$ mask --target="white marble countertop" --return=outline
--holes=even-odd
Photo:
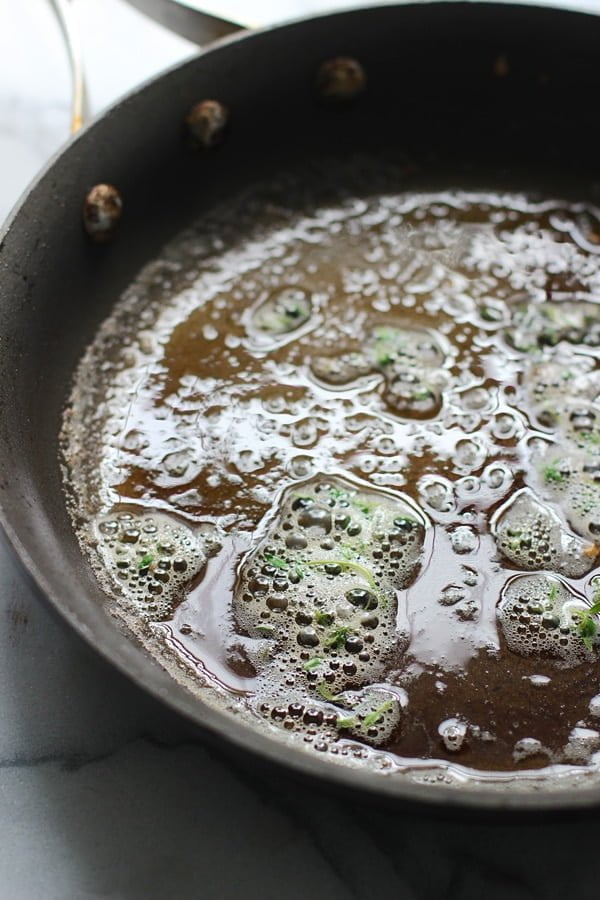
[[[61,623],[31,591],[4,548],[0,549],[0,900],[58,900],[93,897],[132,900],[257,897],[263,900],[390,898],[397,900],[550,900],[569,897],[596,900],[599,891],[596,861],[600,832],[600,816],[568,824],[502,825],[460,824],[400,813],[383,813],[329,797],[313,789],[272,781],[228,762],[222,753],[207,749],[187,725],[112,670]],[[29,179],[61,142],[68,122],[68,79],[59,38],[43,0],[0,0],[0,219]],[[92,106],[96,110],[149,74],[191,53],[191,46],[148,23],[118,0],[79,0]],[[137,52],[133,55],[126,35],[135,27]],[[111,70],[105,70],[107,41],[111,42]]]

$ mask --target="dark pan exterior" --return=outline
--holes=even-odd
[[[378,8],[318,18],[228,40],[134,92],[74,139],[27,192],[0,238],[0,508],[5,532],[24,566],[48,600],[89,643],[137,683],[197,724],[208,738],[255,760],[390,804],[492,814],[581,810],[600,805],[600,792],[594,790],[526,795],[434,788],[338,767],[296,751],[282,749],[272,740],[203,705],[168,677],[161,667],[118,631],[102,608],[102,594],[76,542],[63,499],[57,437],[74,369],[100,322],[137,272],[176,232],[216,201],[225,199],[245,184],[305,157],[385,150],[392,159],[408,157],[420,165],[412,185],[537,187],[590,199],[600,191],[597,113],[599,73],[600,18],[531,7],[450,3]],[[368,91],[357,103],[339,109],[319,105],[314,94],[314,74],[322,60],[341,54],[358,57],[367,71]],[[102,180],[120,187],[126,208],[116,240],[106,247],[91,246],[81,227],[81,203],[88,188]],[[216,97],[231,109],[231,131],[218,153],[193,154],[182,139],[182,121],[193,101]],[[508,62],[508,74],[499,78],[493,62],[502,54]]]

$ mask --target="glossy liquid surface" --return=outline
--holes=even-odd
[[[188,673],[237,699],[260,728],[297,737],[311,752],[384,754],[396,764],[435,759],[476,770],[513,771],[589,763],[600,748],[595,582],[600,526],[600,386],[597,357],[600,344],[600,226],[594,210],[557,201],[480,193],[403,194],[393,181],[376,191],[365,184],[311,189],[290,177],[253,192],[183,235],[132,285],[81,364],[64,432],[73,513],[102,583],[135,632]]]

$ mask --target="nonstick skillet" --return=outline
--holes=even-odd
[[[546,191],[592,201],[600,190],[597,117],[599,18],[556,10],[491,4],[447,3],[374,8],[320,17],[229,39],[135,91],[72,140],[30,188],[10,218],[0,238],[0,396],[2,404],[0,506],[3,529],[23,565],[47,600],[88,642],[129,677],[189,719],[228,752],[388,804],[488,812],[540,812],[589,809],[600,803],[599,781],[564,790],[551,783],[530,792],[481,786],[459,790],[337,766],[281,745],[191,695],[116,627],[103,608],[103,595],[77,543],[65,506],[59,460],[58,433],[76,364],[103,319],[142,266],[179,230],[247,185],[310,158],[386,153],[387,157],[411,161],[414,174],[407,187],[482,185],[489,187]],[[342,57],[359,60],[366,74],[367,88],[349,102],[325,102],[316,75],[324,62]],[[212,148],[191,147],[185,119],[193,105],[210,98],[229,109],[229,124],[222,141]],[[86,206],[88,231],[82,226],[82,207],[92,188],[104,182],[116,187],[124,206],[117,227],[113,197],[101,209]],[[196,143],[210,142],[212,124],[202,120]],[[98,241],[98,223],[110,240]]]

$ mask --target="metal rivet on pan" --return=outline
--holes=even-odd
[[[120,193],[115,187],[109,184],[96,184],[86,195],[83,206],[83,224],[88,234],[95,242],[102,243],[111,239],[117,226],[122,214],[123,205]]]
[[[366,78],[364,70],[360,63],[355,59],[350,57],[337,57],[323,63],[318,71],[317,80],[317,87],[321,95],[325,100],[338,101],[347,101],[353,99],[363,92],[366,86]]]
[[[493,67],[494,75],[498,78],[502,78],[506,77],[509,73],[509,67],[507,57],[504,55],[500,55],[495,59]]]
[[[203,100],[192,106],[185,120],[188,131],[195,146],[204,149],[209,149],[219,144],[223,139],[229,116],[229,111],[223,104],[215,100]]]

